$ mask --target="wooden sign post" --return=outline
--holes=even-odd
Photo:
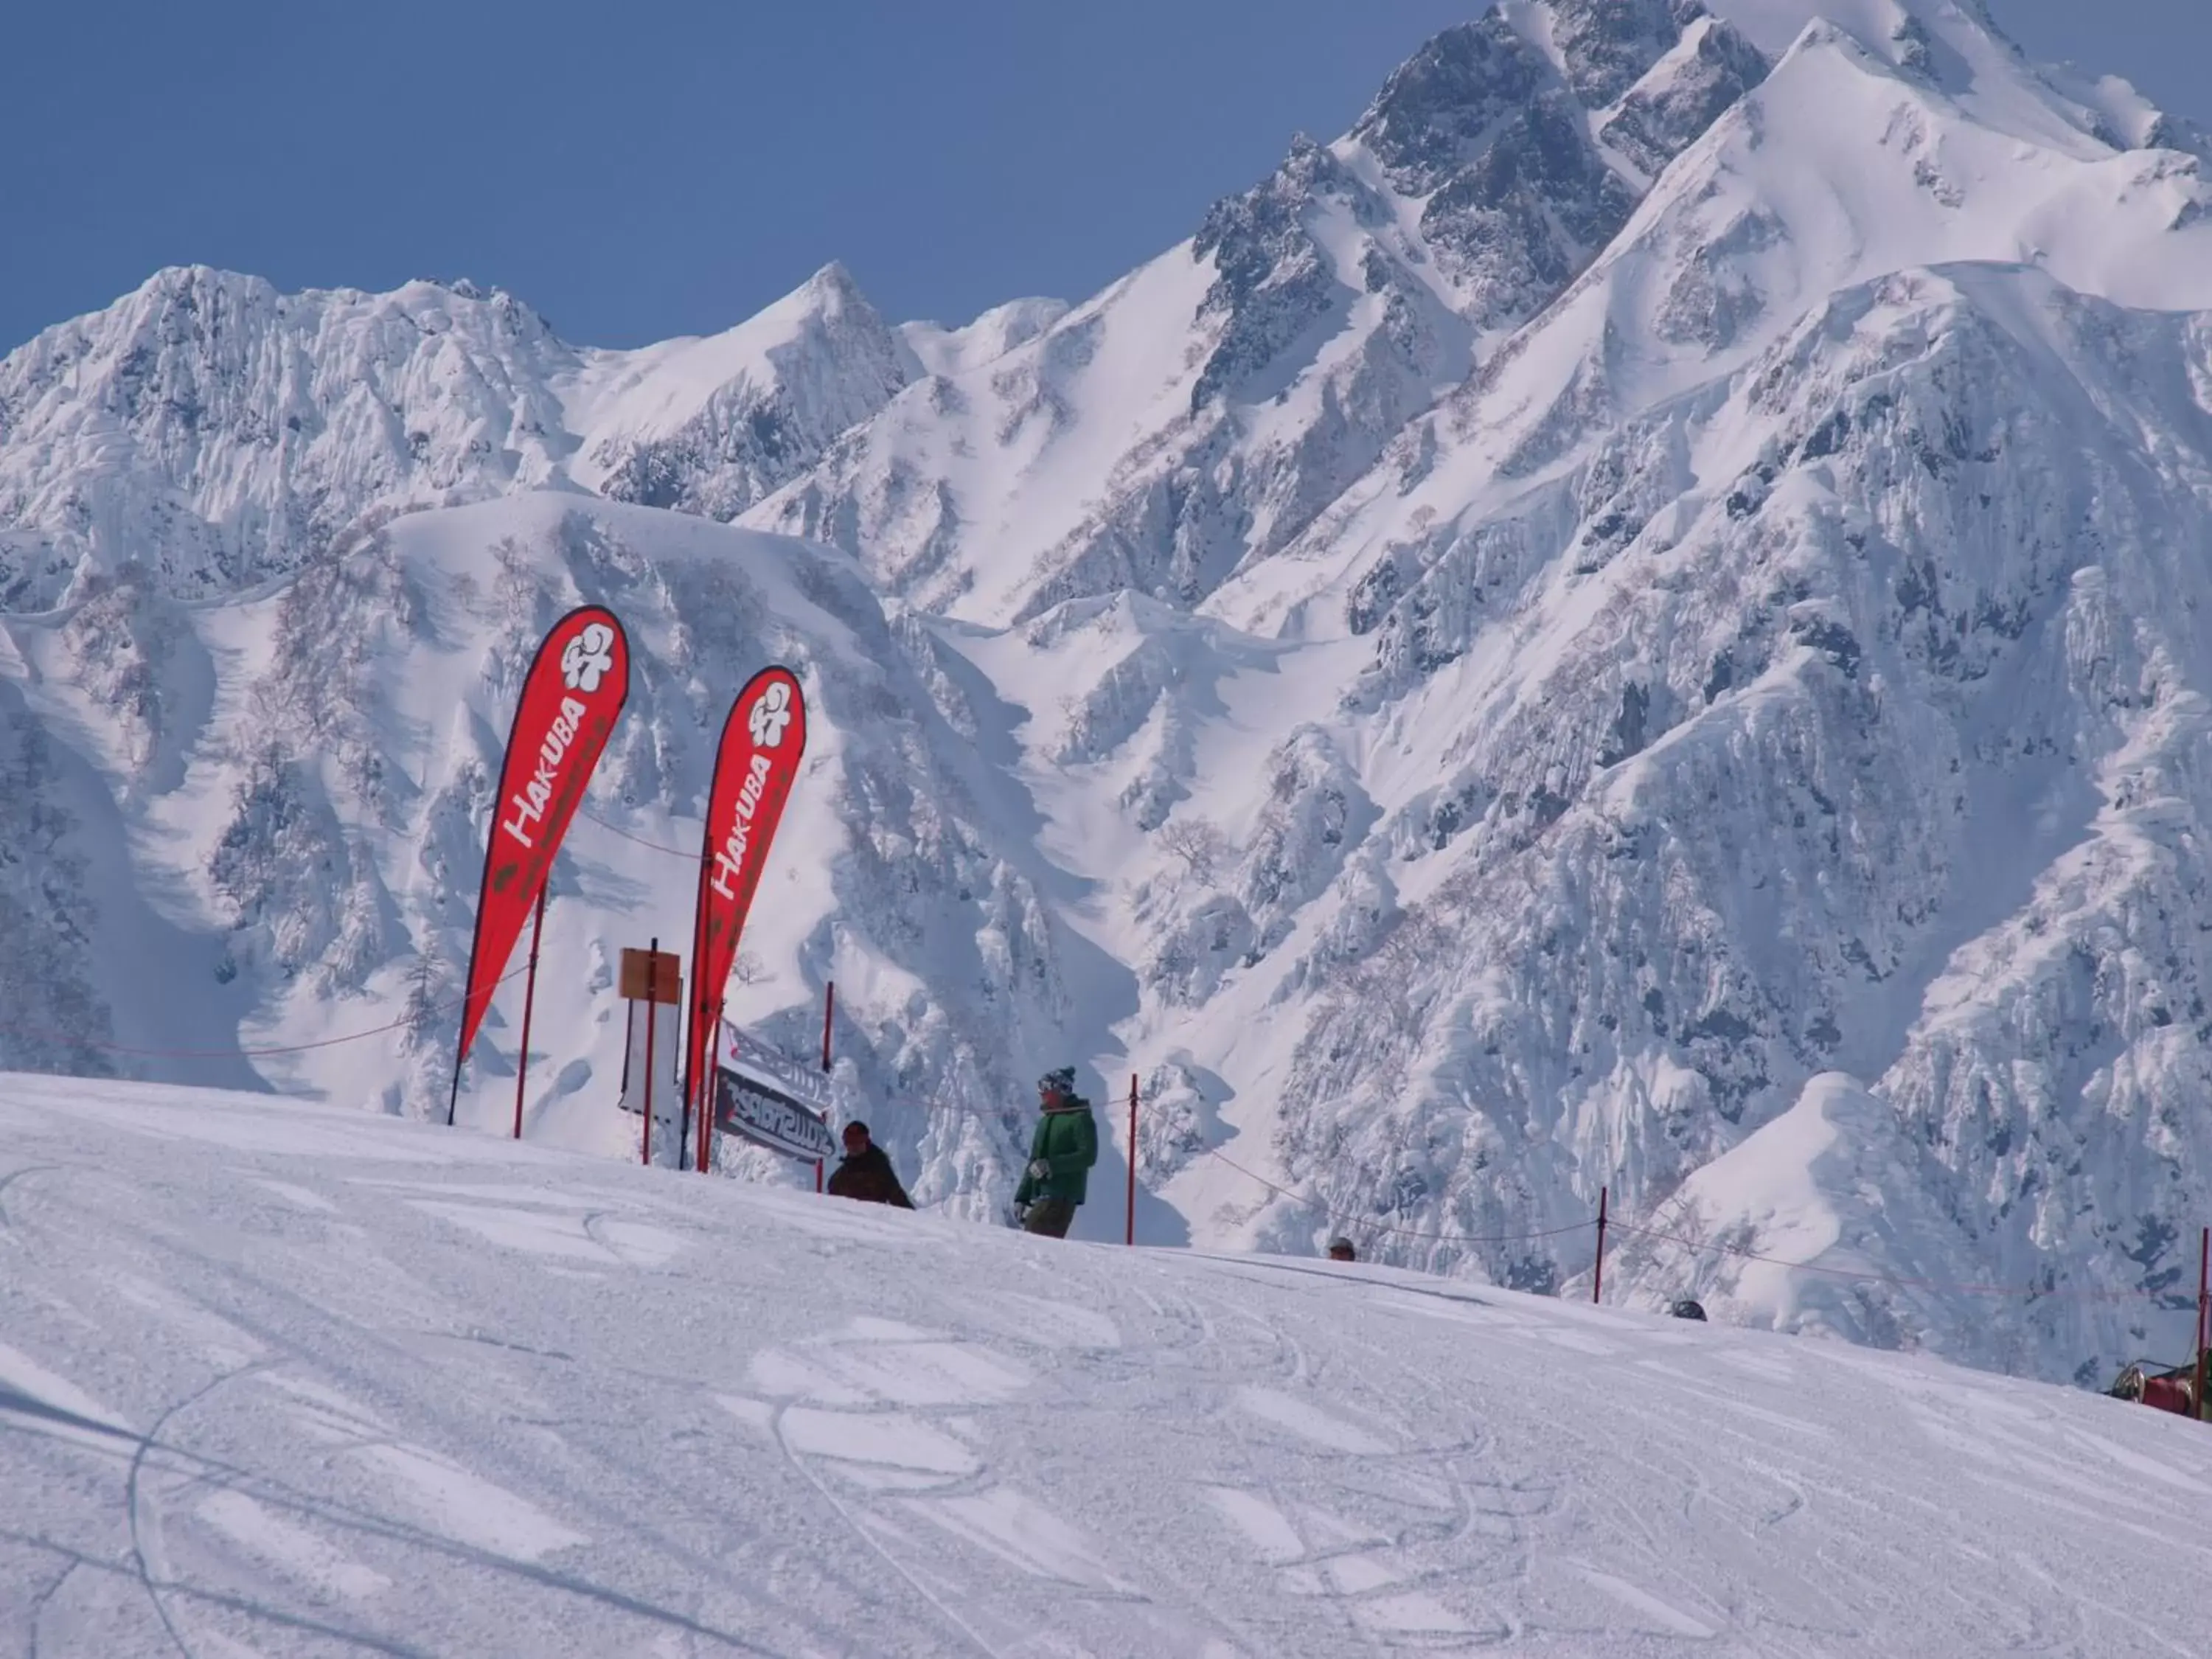
[[[634,1066],[626,1054],[622,1102],[624,1109],[640,1111],[642,1117],[641,1162],[652,1165],[656,1099],[657,1021],[659,1006],[680,1007],[683,992],[681,964],[676,955],[659,951],[657,937],[647,951],[625,948],[621,956],[619,992],[629,1004],[629,1049],[634,1055],[637,1048],[637,1003],[646,1005],[641,1063]],[[682,1166],[684,1129],[680,1118],[666,1106],[680,1098],[672,1076],[659,1092],[665,1126],[674,1130],[675,1164]],[[675,1049],[672,1042],[668,1051],[672,1060]]]

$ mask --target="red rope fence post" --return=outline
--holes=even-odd
[[[1137,1118],[1139,1101],[1139,1081],[1137,1074],[1133,1073],[1130,1083],[1128,1106],[1128,1171],[1127,1211],[1125,1227],[1125,1245],[1133,1247],[1133,1226],[1136,1184],[1137,1134]]]
[[[519,1140],[522,1136],[530,1035],[534,1002],[534,989],[547,897],[546,885],[541,885],[536,903],[526,987],[526,999],[521,1027],[517,1089],[512,1138]]]
[[[2212,1370],[2212,1360],[2208,1360],[2208,1347],[2212,1347],[2212,1227],[2204,1228],[2200,1236],[2200,1279],[2195,1381],[2197,1411],[2201,1419],[2212,1420],[2212,1401],[2207,1399],[2208,1372]]]
[[[702,1092],[697,1114],[696,1173],[709,1173],[714,1111],[718,1096],[720,1038],[725,1016],[726,1002],[718,1000],[715,1006],[714,1021],[710,1037],[710,1055],[708,1073]]]
[[[647,1167],[651,1165],[653,1073],[658,1000],[656,975],[659,956],[656,935],[650,940],[647,969],[647,1030],[646,1049],[646,1073],[644,1086],[641,1164]]]
[[[832,1070],[832,1036],[835,1001],[835,981],[825,982],[825,1000],[821,1061],[821,1070],[826,1074]],[[817,1158],[816,1162],[816,1191],[818,1195],[824,1191],[824,1161]]]
[[[1595,1304],[1601,1300],[1603,1260],[1607,1219],[1608,1188],[1601,1185],[1600,1206],[1597,1221],[1597,1242],[1595,1264],[1594,1269],[1592,1301]]]

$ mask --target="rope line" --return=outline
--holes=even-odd
[[[1793,1261],[1742,1247],[1710,1241],[1702,1243],[1609,1217],[1607,1230],[1674,1244],[1689,1250],[1717,1253],[1799,1272],[1859,1282],[1969,1294],[2036,1300],[2129,1301],[2157,1300],[2157,1292],[2143,1290],[2074,1291],[1938,1280]],[[1278,1196],[1363,1232],[1439,1243],[1480,1246],[1517,1244],[1568,1236],[1595,1228],[1595,1218],[1560,1227],[1518,1234],[1480,1236],[1432,1231],[1382,1223],[1352,1212],[1333,1209],[1324,1201],[1284,1187],[1235,1160],[1212,1145],[1200,1148],[1206,1156]],[[939,1101],[907,1103],[927,1115],[1004,1118],[1003,1109],[970,1107]]]
[[[456,1009],[470,1000],[466,994],[386,1024],[341,1036],[297,1044],[218,1049],[177,1049],[139,1048],[100,1039],[72,1036],[46,1029],[0,1023],[0,1031],[139,1058],[183,1059],[226,1059],[284,1055],[335,1047],[414,1026],[422,1017]],[[526,963],[493,981],[494,988],[528,971]]]
[[[1237,1163],[1209,1145],[1202,1150],[1220,1163],[1282,1197],[1316,1211],[1332,1221],[1341,1221],[1364,1231],[1434,1242],[1468,1244],[1496,1244],[1516,1243],[1559,1237],[1595,1228],[1595,1219],[1563,1227],[1517,1235],[1492,1236],[1468,1236],[1425,1231],[1372,1222],[1350,1212],[1334,1211],[1320,1200],[1289,1190]]]
[[[683,859],[695,866],[702,861],[698,854],[661,843],[635,835],[593,813],[586,807],[580,805],[577,810],[578,814],[615,836],[651,850]]]

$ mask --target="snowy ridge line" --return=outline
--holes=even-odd
[[[2069,1291],[2040,1289],[2032,1285],[2008,1285],[1959,1282],[1907,1277],[1791,1261],[1740,1247],[1713,1242],[1701,1243],[1609,1218],[1608,1229],[1672,1243],[1693,1251],[1716,1252],[1796,1271],[1852,1280],[1961,1293],[2037,1300],[2106,1301],[2158,1300],[2159,1292],[2143,1290]]]
[[[94,1038],[68,1036],[48,1029],[0,1022],[0,1030],[12,1035],[43,1037],[50,1040],[68,1042],[102,1051],[143,1058],[180,1059],[228,1059],[289,1054],[336,1047],[409,1027],[426,1015],[447,1012],[461,1006],[469,1000],[465,994],[389,1023],[341,1036],[299,1044],[241,1048],[222,1050],[139,1048]],[[527,964],[514,969],[492,983],[495,988],[529,971]]]

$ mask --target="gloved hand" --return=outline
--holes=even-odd
[[[1042,1158],[1031,1162],[1027,1168],[1027,1174],[1033,1181],[1043,1181],[1049,1178],[1051,1172],[1049,1164]]]

